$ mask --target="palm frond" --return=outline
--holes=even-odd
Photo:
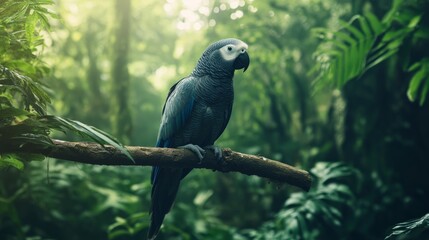
[[[411,16],[408,14],[401,14],[398,10],[403,2],[402,0],[396,0],[394,6],[381,21],[375,15],[369,12],[363,16],[359,15],[353,16],[349,22],[340,22],[341,29],[337,31],[321,28],[313,30],[323,40],[314,55],[317,63],[311,72],[316,74],[316,80],[315,82],[316,90],[323,86],[330,85],[337,87],[341,87],[347,82],[360,76],[370,69],[376,66],[398,52],[405,38],[416,31],[422,15],[416,14]]]
[[[429,58],[425,58],[413,64],[409,69],[410,72],[415,72],[410,81],[407,93],[407,95],[410,101],[414,101],[418,99],[419,99],[419,104],[422,105],[425,103],[427,96],[429,92]]]
[[[387,240],[403,240],[424,239],[428,239],[429,237],[429,213],[420,218],[396,224],[392,229],[392,232],[384,239]]]
[[[131,160],[134,162],[134,160],[125,147],[121,144],[112,136],[107,133],[96,128],[75,120],[72,120],[56,116],[48,115],[44,115],[46,116],[41,116],[38,120],[47,126],[51,129],[56,129],[65,132],[66,130],[70,130],[75,133],[88,138],[102,145],[105,144],[109,144],[113,146],[119,150],[124,154]]]
[[[371,13],[367,13],[364,17],[359,15],[353,17],[349,22],[340,22],[342,29],[338,31],[334,31],[327,29],[316,29],[316,33],[323,38],[324,42],[320,45],[315,53],[316,65],[314,70],[318,72],[317,83],[322,84],[332,83],[336,86],[341,86],[348,81],[360,75],[366,70],[369,63],[367,61],[371,58],[370,53],[375,43],[377,38],[385,29],[379,19]]]

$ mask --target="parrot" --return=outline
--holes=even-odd
[[[191,150],[202,162],[206,150],[211,150],[219,161],[222,159],[222,150],[214,144],[226,127],[231,116],[234,96],[233,83],[234,71],[242,69],[244,73],[250,65],[250,59],[247,51],[248,45],[241,40],[233,38],[219,40],[209,45],[198,60],[196,65],[190,75],[180,80],[171,87],[162,110],[162,116],[157,138],[156,147],[167,148],[181,148]],[[151,180],[152,185],[150,215],[151,221],[148,231],[147,238],[151,240],[156,238],[158,234],[165,216],[170,211],[178,191],[181,180],[193,169],[189,168],[174,168],[154,166],[152,169]]]

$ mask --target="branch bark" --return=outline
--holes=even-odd
[[[287,183],[307,191],[311,188],[311,176],[307,171],[301,170],[286,164],[259,156],[251,155],[233,151],[230,149],[223,149],[224,161],[217,161],[212,151],[207,151],[203,161],[200,163],[198,158],[190,151],[183,149],[130,146],[126,147],[133,158],[134,162],[125,155],[119,150],[109,145],[102,146],[96,143],[80,142],[71,142],[54,140],[54,146],[47,148],[41,148],[27,145],[16,147],[1,148],[0,152],[23,152],[37,154],[41,154],[46,156],[80,163],[100,165],[126,165],[174,167],[183,168],[204,168],[224,172],[240,172],[247,175],[255,175],[269,179],[276,182]]]

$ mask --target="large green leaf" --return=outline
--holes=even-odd
[[[10,154],[6,155],[0,155],[0,171],[2,168],[9,167],[13,167],[17,169],[22,170],[24,167],[24,163],[21,161],[17,159]]]
[[[413,64],[409,69],[409,71],[415,71],[414,75],[412,77],[407,91],[407,95],[410,101],[414,101],[420,98],[419,102],[422,106],[426,100],[429,90],[429,58],[425,58]]]
[[[316,183],[308,193],[299,192],[291,194],[286,202],[283,209],[277,213],[273,227],[270,223],[263,227],[270,226],[277,230],[275,237],[267,237],[267,230],[265,229],[259,239],[325,239],[320,231],[315,231],[315,229],[323,229],[328,232],[329,238],[337,239],[340,233],[340,229],[345,228],[346,212],[353,213],[352,205],[355,198],[355,193],[350,186],[360,184],[358,171],[342,163],[334,163],[318,162],[311,172],[315,177]],[[254,233],[252,239],[259,235]],[[338,231],[337,238],[333,234]]]
[[[318,82],[325,85],[331,83],[336,86],[341,86],[350,80],[362,74],[367,68],[367,60],[372,49],[376,39],[383,30],[382,23],[373,15],[369,13],[364,16],[356,15],[348,22],[339,22],[342,28],[338,31],[334,31],[327,29],[321,29],[317,30],[324,36],[324,41],[319,47],[315,54],[317,60],[315,68],[318,73]]]
[[[126,148],[119,143],[116,139],[107,133],[100,130],[91,126],[85,124],[78,121],[68,119],[50,115],[40,116],[39,120],[51,128],[63,131],[70,130],[81,135],[89,138],[102,145],[105,144],[109,144],[113,146],[119,150],[124,154],[132,161],[134,162],[134,160]]]
[[[349,81],[360,76],[370,69],[376,66],[397,53],[405,38],[419,29],[418,27],[421,20],[421,15],[410,15],[399,10],[403,1],[398,0],[382,20],[378,19],[375,15],[370,12],[365,13],[364,16],[357,15],[351,18],[349,22],[340,21],[341,30],[335,31],[327,29],[317,29],[316,32],[323,40],[315,54],[316,64],[312,71],[317,73],[316,84],[316,90],[321,88],[317,85],[332,85],[336,87],[340,87]],[[421,81],[420,77],[421,73],[413,81]],[[409,96],[413,97],[415,92],[411,92]]]
[[[429,237],[429,213],[418,219],[408,221],[396,224],[392,229],[391,233],[384,239],[386,240],[405,240],[424,239],[428,239]]]

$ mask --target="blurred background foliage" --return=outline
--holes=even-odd
[[[18,141],[48,141],[50,124],[23,128],[18,132],[16,126],[35,126],[47,113],[80,121],[109,133],[125,144],[151,146],[155,143],[162,106],[170,85],[191,72],[198,58],[207,45],[221,38],[236,37],[248,42],[251,65],[246,73],[236,73],[234,83],[236,95],[232,119],[217,145],[248,153],[262,155],[311,171],[316,181],[309,193],[254,177],[195,170],[184,180],[173,210],[166,219],[159,239],[380,239],[423,239],[428,238],[429,182],[426,174],[429,168],[429,107],[426,99],[429,91],[428,41],[429,37],[429,2],[425,0],[349,0],[265,1],[251,0],[217,1],[199,0],[192,1],[70,0],[0,0],[0,143],[12,136]],[[38,156],[14,156],[2,154],[0,160],[0,239],[143,239],[149,222],[150,168],[89,166],[50,159],[43,160]],[[53,133],[49,136],[68,140],[79,140],[78,136]],[[73,128],[75,122],[66,122],[66,126]]]

